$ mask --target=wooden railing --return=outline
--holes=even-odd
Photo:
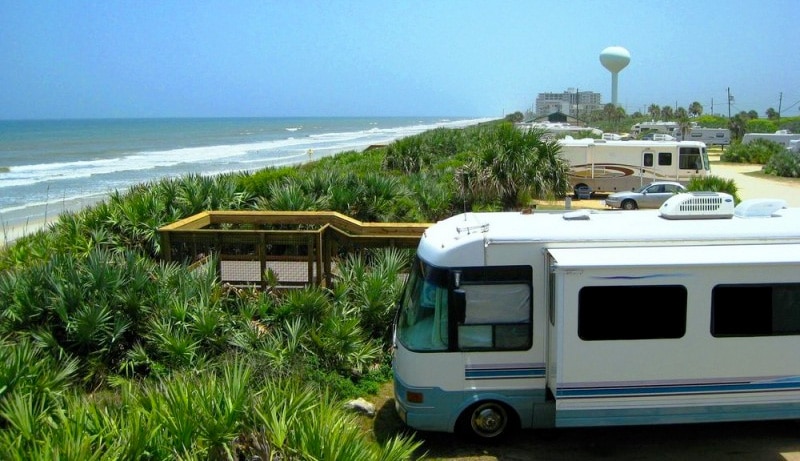
[[[335,212],[226,211],[208,211],[189,217],[159,229],[162,259],[192,264],[213,256],[221,281],[237,286],[257,285],[263,288],[276,283],[281,287],[294,287],[312,285],[330,285],[336,258],[370,248],[394,247],[399,248],[416,248],[422,233],[431,225],[427,223],[364,223]]]

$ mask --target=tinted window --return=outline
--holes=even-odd
[[[712,292],[712,305],[711,334],[718,337],[743,336],[800,335],[800,284],[754,284],[752,285],[717,285]]]
[[[658,164],[661,166],[667,166],[672,165],[672,153],[668,152],[660,152],[658,155]]]
[[[524,267],[489,267],[477,269],[469,268],[462,269],[460,290],[464,292],[466,302],[462,318],[457,324],[457,345],[459,350],[521,350],[530,349],[532,342],[532,291],[531,284],[532,272],[530,266]]]
[[[686,328],[687,294],[686,288],[682,286],[603,286],[601,287],[583,287],[579,293],[578,320],[578,336],[585,341],[601,340],[632,340],[678,338],[683,336]]]

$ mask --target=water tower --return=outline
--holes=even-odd
[[[612,46],[604,49],[600,55],[600,61],[603,66],[612,73],[612,102],[616,107],[618,104],[617,96],[618,80],[618,73],[628,65],[630,61],[630,54],[628,50],[622,47],[616,46]]]

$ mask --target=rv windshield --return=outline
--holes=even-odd
[[[446,271],[431,266],[419,259],[416,259],[406,284],[398,312],[396,323],[396,337],[407,349],[414,351],[444,351],[448,349],[448,304]]]
[[[710,170],[707,149],[704,147],[681,147],[679,155],[679,166],[681,169]]]

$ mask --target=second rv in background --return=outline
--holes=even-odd
[[[706,128],[700,127],[693,123],[689,129],[685,140],[702,142],[709,146],[717,145],[722,146],[730,145],[731,141],[731,134],[729,129],[723,128]],[[676,140],[683,140],[681,134],[680,125],[675,122],[642,122],[632,126],[631,131],[631,135],[635,137],[647,137],[649,133],[655,135],[662,134],[667,135],[672,137]]]

